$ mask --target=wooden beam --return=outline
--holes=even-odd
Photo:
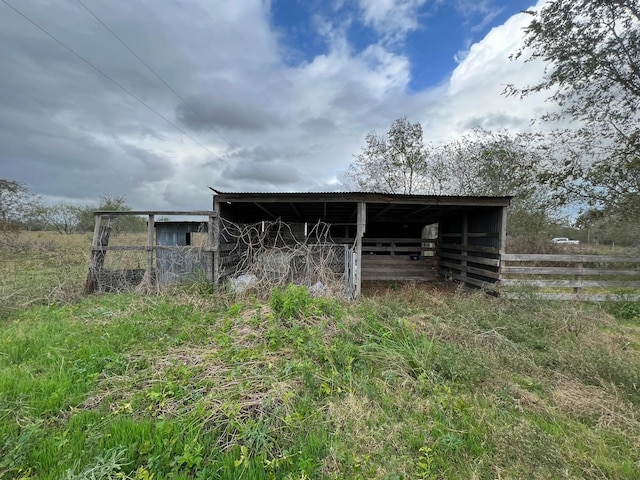
[[[279,217],[276,216],[267,209],[260,204],[255,202],[252,202],[253,204],[254,205],[263,211],[268,215],[275,220]]]
[[[504,286],[526,286],[549,287],[562,287],[573,288],[578,287],[582,288],[597,287],[640,288],[640,281],[592,280],[540,280],[518,279],[503,279],[499,282]]]
[[[373,220],[377,220],[379,218],[384,214],[390,210],[391,210],[397,206],[397,204],[390,204],[385,207],[375,216]]]
[[[507,207],[503,207],[501,213],[500,233],[499,240],[499,253],[501,256],[505,254],[506,250],[506,239],[507,217]]]
[[[217,286],[220,280],[220,235],[220,205],[216,203],[214,215],[209,218],[209,246],[215,250],[211,252],[211,280],[213,284]]]
[[[500,278],[499,272],[494,272],[487,270],[449,262],[445,261],[440,262],[441,267],[445,267],[458,272],[462,276],[466,277],[466,273],[472,273],[481,276],[483,276],[497,280]]]
[[[357,222],[356,245],[356,250],[355,254],[356,258],[355,283],[355,296],[357,297],[361,294],[362,276],[362,242],[366,228],[366,202],[359,202],[357,208]]]
[[[434,208],[433,207],[433,205],[427,205],[414,211],[406,215],[403,216],[398,220],[403,221],[412,217],[426,210]]]
[[[438,244],[438,249],[454,250],[461,251],[465,250],[471,252],[476,252],[494,254],[499,254],[499,250],[493,247],[477,246],[468,245],[464,246],[461,244]],[[446,233],[442,236],[447,237]]]
[[[301,216],[294,203],[291,203],[289,204],[292,209],[297,217],[297,218],[301,220]]]
[[[460,262],[462,267],[461,276],[466,278],[467,274],[466,266],[467,268],[467,262],[465,258],[468,254],[466,248],[468,245],[468,215],[464,213],[462,221],[462,243],[465,248],[460,253],[463,258]]]
[[[596,263],[640,263],[640,256],[600,255],[588,255],[578,254],[574,255],[568,254],[505,254],[501,257],[503,261],[532,262],[551,262]]]
[[[640,270],[607,268],[606,269],[596,268],[556,267],[540,267],[518,266],[503,266],[501,270],[503,274],[540,275],[572,275],[595,276],[636,276],[640,277]]]
[[[153,215],[158,216],[162,215],[175,216],[208,216],[212,215],[213,211],[142,211],[138,211],[134,210],[128,211],[107,211],[99,210],[94,212],[95,215],[108,216],[130,216],[134,215],[143,216]]]

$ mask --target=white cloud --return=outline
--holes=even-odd
[[[419,28],[418,15],[418,10],[425,4],[426,0],[359,0],[359,4],[363,13],[364,23],[372,28],[386,40],[394,42],[403,40],[408,33]]]
[[[445,139],[460,135],[476,126],[497,130],[506,128],[518,131],[527,130],[530,126],[530,120],[549,107],[544,101],[545,95],[527,97],[522,100],[512,97],[507,97],[502,94],[507,84],[524,85],[537,81],[544,74],[544,65],[539,62],[510,61],[509,56],[523,44],[523,30],[530,18],[522,13],[510,18],[505,24],[491,30],[484,39],[470,46],[467,54],[453,72],[447,84],[442,87],[442,95],[431,109],[426,122],[429,126],[429,133],[432,138]]]

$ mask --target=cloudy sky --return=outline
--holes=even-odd
[[[101,194],[123,195],[135,209],[208,209],[212,201],[207,185],[223,191],[328,191],[344,189],[339,180],[371,130],[384,134],[395,119],[404,116],[422,123],[427,141],[439,142],[452,139],[473,128],[527,130],[532,119],[547,106],[538,99],[505,98],[501,93],[507,83],[527,84],[542,75],[542,66],[508,60],[521,43],[528,16],[519,12],[542,5],[534,0],[103,0],[0,0],[0,178],[21,181],[51,202],[95,203]]]

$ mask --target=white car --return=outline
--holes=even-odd
[[[556,237],[558,238],[554,238],[551,240],[553,243],[560,244],[579,245],[581,241],[577,240],[572,240],[566,237]]]

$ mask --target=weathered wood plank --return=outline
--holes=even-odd
[[[554,254],[505,254],[501,256],[503,261],[530,262],[556,262],[579,263],[640,263],[640,257],[635,256],[605,255],[586,255],[578,254],[574,255]]]
[[[428,282],[437,280],[438,277],[436,275],[428,276],[404,275],[399,274],[399,275],[394,274],[384,275],[376,275],[370,276],[363,272],[363,281],[372,281],[376,280],[383,281],[407,281]]]
[[[474,252],[497,254],[500,253],[498,249],[493,247],[477,246],[472,245],[450,244],[442,244],[438,246],[438,250],[443,249]]]
[[[504,286],[526,286],[549,287],[579,287],[583,288],[596,287],[640,288],[640,281],[626,281],[604,280],[548,280],[526,279],[501,279],[500,283]]]
[[[92,252],[111,251],[150,251],[154,250],[183,251],[216,251],[213,249],[209,249],[205,247],[190,246],[186,246],[154,245],[152,247],[144,246],[108,246],[96,247],[91,249]]]
[[[416,252],[416,253],[420,252],[435,251],[435,248],[431,247],[427,247],[413,246],[415,247],[407,246],[406,247],[400,246],[373,246],[363,245],[363,252]]]
[[[546,300],[577,301],[575,300],[586,301],[600,302],[609,301],[640,301],[640,295],[628,294],[630,295],[610,294],[592,294],[556,293],[533,293],[527,292],[526,297],[532,295],[540,299]],[[516,292],[502,292],[501,296],[510,299],[518,299],[523,297],[523,294]]]
[[[420,266],[437,264],[437,257],[419,257],[415,261],[408,256],[374,255],[363,255],[363,264],[398,265],[404,267],[408,265]]]
[[[429,269],[391,269],[383,267],[375,266],[363,266],[363,272],[381,274],[387,273],[400,274],[407,273],[405,274],[418,275],[427,274],[432,275],[436,271],[435,268]]]
[[[501,271],[505,274],[541,275],[578,275],[619,276],[640,276],[640,269],[635,270],[627,269],[614,269],[588,268],[558,267],[539,267],[517,266],[503,266]]]
[[[95,214],[107,217],[124,216],[144,216],[153,215],[157,216],[161,215],[174,216],[206,216],[208,217],[217,215],[212,211],[138,211],[101,211],[94,211]]]
[[[494,272],[474,267],[451,263],[452,262],[441,261],[440,266],[452,269],[461,272],[472,273],[478,275],[487,276],[485,277],[496,279],[496,280],[500,278],[500,272]]]
[[[477,279],[456,274],[452,272],[447,272],[445,277],[455,280],[489,290],[495,290],[497,286],[495,283],[482,281]]]
[[[462,255],[445,252],[439,252],[439,256],[441,259],[460,260],[465,260],[471,263],[486,265],[490,266],[499,267],[500,265],[500,260],[482,257],[470,256],[462,256]]]
[[[392,238],[372,238],[366,237],[362,240],[364,245],[372,243],[381,243],[388,244],[386,243],[404,244],[408,243],[412,244],[425,243],[434,243],[434,240],[429,240],[418,238],[408,238],[404,237]]]
[[[467,234],[468,238],[494,238],[499,236],[499,232],[470,232]]]

